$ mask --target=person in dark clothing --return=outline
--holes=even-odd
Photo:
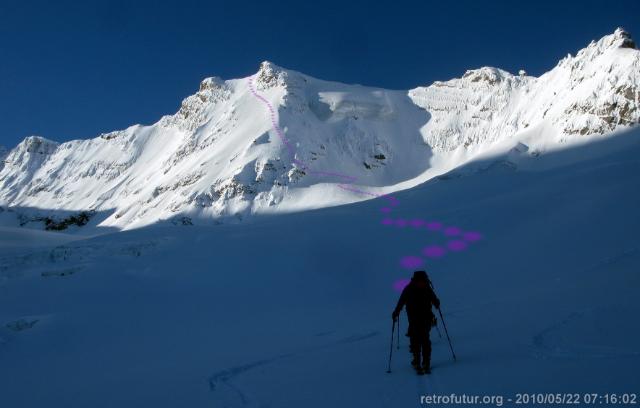
[[[392,314],[394,322],[398,317],[402,308],[406,306],[406,311],[409,323],[409,327],[410,349],[413,355],[412,365],[419,371],[430,373],[431,345],[429,334],[434,317],[432,305],[439,309],[441,303],[433,291],[427,275],[425,271],[415,271],[410,283],[405,287]],[[420,359],[422,356],[422,368],[420,365]]]

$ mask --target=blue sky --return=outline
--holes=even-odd
[[[514,72],[521,68],[536,76],[553,67],[559,59],[622,26],[640,40],[640,1],[577,2],[517,1],[504,2],[430,1],[238,1],[119,1],[48,2],[0,0],[0,144],[12,147],[27,135],[38,134],[57,141],[95,137],[98,133],[124,128],[135,123],[149,124],[176,111],[182,98],[195,92],[202,78],[215,75],[229,79],[253,74],[262,59],[321,78],[404,90],[461,75],[467,69],[490,64]]]

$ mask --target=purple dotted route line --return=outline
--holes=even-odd
[[[460,228],[455,226],[447,226],[438,221],[419,219],[392,218],[388,216],[399,203],[395,197],[385,194],[380,194],[366,191],[353,187],[348,183],[354,183],[358,178],[339,173],[312,170],[307,164],[295,157],[295,148],[286,137],[284,133],[278,124],[275,110],[270,102],[256,91],[253,82],[253,77],[249,77],[248,82],[250,92],[268,108],[272,126],[282,143],[287,149],[292,162],[310,174],[322,177],[334,177],[343,180],[343,184],[338,184],[338,187],[344,190],[387,200],[388,204],[379,210],[386,216],[380,221],[382,225],[391,227],[420,229],[444,235],[449,240],[443,245],[430,245],[423,248],[421,252],[421,256],[411,255],[400,257],[400,266],[405,269],[412,270],[422,267],[425,263],[425,258],[432,260],[442,258],[449,252],[454,253],[463,251],[468,248],[469,244],[479,241],[483,238],[482,234],[476,231],[464,231]],[[410,280],[402,278],[393,283],[394,290],[401,292]]]

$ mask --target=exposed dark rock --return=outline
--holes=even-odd
[[[57,221],[51,218],[47,217],[43,220],[45,224],[45,230],[63,230],[67,229],[70,225],[82,226],[86,225],[89,221],[93,213],[91,212],[85,212],[83,211],[77,215],[73,215],[59,221]]]
[[[21,213],[18,217],[19,225],[23,226],[31,222],[40,222],[44,223],[45,229],[51,231],[59,231],[64,230],[73,225],[79,226],[83,226],[87,224],[92,216],[95,215],[95,211],[83,211],[77,214],[61,219],[57,219],[50,216],[27,216]]]
[[[193,224],[193,222],[191,218],[187,216],[183,216],[181,217],[177,217],[171,220],[172,224],[177,225],[188,226],[192,226]]]

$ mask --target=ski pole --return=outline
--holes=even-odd
[[[448,334],[448,333],[444,319],[441,311],[439,307],[438,309],[444,330],[453,356],[454,361],[457,361],[456,356],[454,352],[450,338]]]
[[[452,345],[452,343],[448,334],[448,331],[440,308],[438,308],[439,316],[440,314],[442,324],[447,338],[454,361],[457,361],[457,359],[454,351]],[[429,285],[434,293],[435,295],[435,289],[430,279],[428,278],[427,277]]]
[[[394,319],[392,324],[391,341],[390,346],[390,350],[388,364],[388,368],[387,373],[391,373],[391,364],[393,348],[393,340],[396,322],[396,320]]]
[[[433,315],[432,323],[432,327],[435,327],[437,332],[440,339],[442,338],[440,330],[439,331],[438,321],[435,315]]]
[[[396,335],[397,343],[397,347],[398,351],[400,349],[400,345],[399,341],[400,337],[400,317],[398,314],[398,318],[397,323],[398,329]]]

